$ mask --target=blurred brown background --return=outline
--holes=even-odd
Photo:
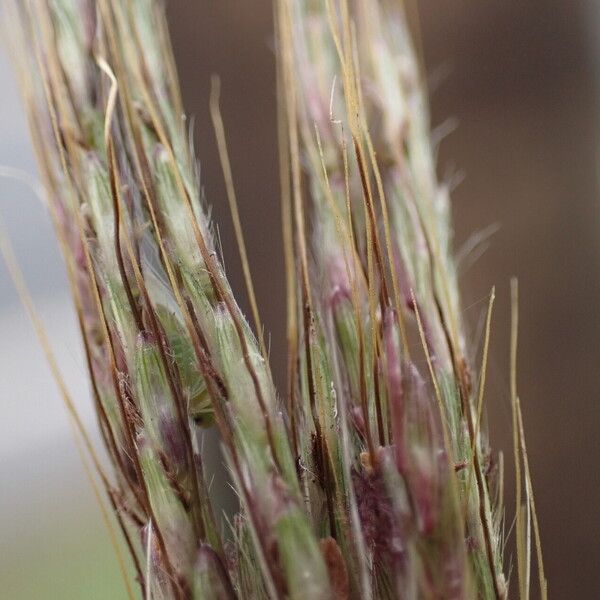
[[[593,0],[487,0],[422,0],[419,5],[422,46],[432,90],[432,127],[456,118],[458,128],[441,144],[438,163],[440,178],[462,172],[464,179],[453,194],[457,249],[474,232],[494,223],[501,225],[487,253],[462,276],[465,312],[474,332],[491,286],[496,285],[497,299],[492,336],[492,357],[488,402],[494,446],[505,450],[507,470],[512,470],[508,384],[509,278],[519,276],[521,301],[519,381],[551,598],[596,598],[600,553],[600,518],[598,369],[600,364],[600,249],[598,127],[600,96],[596,79],[600,62],[600,9]],[[284,326],[283,268],[279,217],[271,15],[270,1],[221,0],[217,2],[170,2],[169,16],[187,111],[196,116],[196,142],[205,190],[219,226],[228,271],[241,297],[243,286],[208,109],[209,78],[212,72],[222,77],[222,105],[250,258],[263,317],[271,334],[274,370],[283,374]],[[512,504],[507,501],[507,530],[512,522]],[[506,498],[512,495],[510,476]]]

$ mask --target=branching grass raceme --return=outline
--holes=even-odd
[[[98,473],[129,549],[141,597],[154,599],[507,598],[509,565],[504,556],[502,462],[490,451],[484,416],[485,378],[494,293],[490,292],[483,355],[479,360],[465,333],[452,252],[448,189],[437,181],[429,132],[426,95],[400,3],[389,0],[275,0],[281,195],[288,296],[288,386],[277,393],[249,280],[254,330],[237,304],[218,253],[185,118],[162,3],[157,0],[13,0],[7,9],[11,43],[50,211],[64,255],[86,357],[92,395],[113,474]],[[511,383],[518,479],[517,552],[518,587],[521,598],[529,597],[531,524],[540,543],[516,389],[516,325],[514,321]],[[226,524],[210,491],[203,465],[202,438],[205,428],[217,428],[240,511]],[[213,102],[213,114],[236,226],[238,222],[219,106]],[[540,590],[547,593],[539,549]],[[238,227],[243,262],[249,274],[242,237]]]

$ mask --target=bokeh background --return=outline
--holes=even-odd
[[[509,277],[519,276],[521,300],[519,381],[551,598],[596,598],[600,543],[600,395],[600,3],[596,0],[450,0],[420,0],[412,19],[419,36],[431,94],[432,128],[451,123],[454,129],[439,146],[439,176],[461,182],[452,195],[457,249],[475,232],[497,223],[488,252],[461,274],[465,315],[475,335],[491,286],[496,285],[497,299],[493,325],[491,374],[487,400],[494,446],[505,451],[508,466],[511,462],[508,381]],[[116,599],[125,598],[107,536],[72,442],[65,414],[36,341],[11,286],[4,266],[0,266],[0,594],[6,599]],[[274,372],[284,373],[284,291],[278,196],[271,6],[269,0],[202,2],[169,1],[168,13],[187,111],[196,118],[195,137],[206,194],[218,223],[228,272],[241,298],[243,286],[208,109],[210,74],[221,74],[222,106],[252,268],[263,318],[270,332]],[[59,253],[43,206],[26,184],[0,177],[0,209],[67,379],[86,421],[93,425],[79,343]],[[35,179],[36,171],[24,118],[6,55],[0,55],[0,170],[19,169]],[[507,530],[512,522],[512,504],[507,501]],[[513,487],[509,476],[507,497]]]

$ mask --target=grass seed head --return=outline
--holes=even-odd
[[[51,211],[64,254],[81,329],[100,426],[114,470],[113,480],[103,479],[129,545],[144,597],[157,599],[310,598],[506,598],[499,489],[480,415],[487,342],[478,391],[461,313],[451,243],[448,190],[437,182],[424,86],[401,7],[389,1],[275,0],[280,86],[282,176],[289,278],[289,336],[289,379],[286,399],[278,397],[266,354],[236,302],[214,242],[209,214],[202,200],[162,6],[158,0],[59,0],[21,3],[11,0],[9,10],[16,26],[11,35],[20,72],[23,94]],[[215,426],[240,504],[228,541],[223,535],[203,468],[202,432]],[[515,439],[515,455],[527,461],[521,432]],[[527,505],[533,502],[526,461]],[[514,389],[515,424],[522,426]],[[519,574],[527,571],[520,551]]]

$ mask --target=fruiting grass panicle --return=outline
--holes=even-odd
[[[101,432],[114,468],[114,478],[101,477],[130,550],[144,599],[312,598],[506,598],[499,484],[481,422],[493,294],[490,299],[482,366],[476,369],[464,332],[451,247],[448,192],[436,179],[424,91],[402,12],[392,1],[276,0],[282,200],[288,289],[288,387],[281,401],[277,396],[261,331],[257,338],[236,303],[214,243],[210,219],[202,203],[161,2],[157,0],[14,0],[10,4],[16,60],[36,150],[75,300]],[[202,462],[202,429],[216,426],[240,505],[229,536],[223,536],[220,515],[210,496]],[[518,516],[519,586],[522,597],[528,594],[529,566],[525,540],[530,512],[540,541],[514,383],[515,454],[526,470],[526,506]],[[260,326],[240,225],[216,89],[211,108],[256,327]]]
[[[23,82],[28,111],[58,233],[64,249],[80,319],[102,431],[116,468],[115,484],[107,492],[116,500],[134,551],[139,581],[151,597],[188,597],[191,591],[228,578],[222,589],[231,589],[222,543],[202,471],[198,427],[216,420],[253,534],[254,550],[264,571],[267,590],[277,593],[275,568],[292,568],[293,561],[272,563],[272,544],[293,552],[299,544],[306,558],[312,560],[314,586],[329,589],[314,576],[325,569],[316,538],[303,511],[294,465],[268,366],[235,300],[215,252],[208,219],[202,207],[160,3],[140,2],[45,2],[14,5],[13,12],[21,27],[19,58],[42,77]],[[199,561],[210,574],[196,579],[195,568]],[[277,480],[278,494],[261,494]],[[284,524],[289,521],[298,535],[290,537]]]
[[[286,88],[292,159],[303,163],[315,226],[312,235],[313,252],[322,281],[309,301],[312,312],[300,355],[306,356],[307,379],[323,380],[318,357],[325,356],[336,365],[333,381],[339,408],[354,417],[345,456],[340,460],[335,439],[323,440],[325,486],[334,487],[337,498],[348,498],[347,487],[354,483],[362,531],[345,532],[350,540],[363,536],[367,555],[354,548],[346,558],[365,562],[349,571],[372,573],[370,585],[378,596],[399,594],[407,588],[422,596],[435,589],[439,595],[467,595],[473,586],[498,597],[506,594],[496,526],[491,523],[487,483],[481,465],[483,450],[473,425],[473,401],[457,302],[456,286],[450,259],[447,197],[436,181],[427,134],[426,112],[416,66],[400,13],[388,3],[360,3],[352,13],[344,2],[282,2],[280,13],[281,38],[288,54]],[[363,492],[375,485],[369,510],[387,513],[393,499],[398,505],[396,519],[406,525],[399,535],[405,548],[385,557],[377,548],[382,545],[372,535],[373,524],[361,506]],[[421,350],[409,347],[407,329],[419,314],[426,354],[432,357],[434,384],[440,395],[441,415],[436,409],[433,390],[413,383],[421,379],[411,358]],[[321,414],[327,414],[330,397],[306,384],[305,406],[319,402]],[[350,463],[351,480],[335,470],[340,462]],[[394,448],[395,467],[385,457],[385,448]],[[456,479],[453,466],[463,463],[469,466]],[[306,237],[305,225],[297,219],[297,237]],[[432,581],[415,574],[428,571]],[[296,204],[303,202],[297,189]],[[470,477],[472,462],[477,476]]]

